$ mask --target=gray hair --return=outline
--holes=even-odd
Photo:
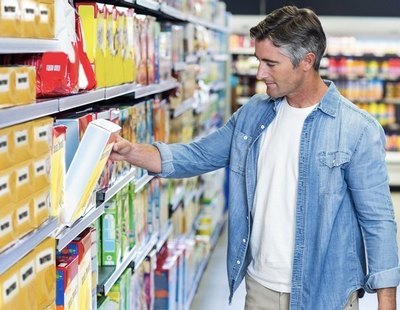
[[[285,6],[266,15],[265,19],[250,29],[250,36],[257,41],[268,39],[277,47],[279,47],[284,55],[289,57],[294,67],[297,67],[304,58],[308,52],[312,52],[316,55],[314,66],[315,71],[319,70],[320,63],[326,48],[326,37],[319,19],[315,13],[309,9],[300,9],[295,6]]]

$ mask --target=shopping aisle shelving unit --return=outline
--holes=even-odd
[[[21,239],[15,244],[0,254],[0,275],[6,271],[18,261],[27,254],[31,251],[39,244],[49,236],[53,234],[57,227],[58,223],[56,218],[50,218],[38,228]]]

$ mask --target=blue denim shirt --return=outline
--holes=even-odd
[[[291,309],[342,309],[351,293],[361,288],[373,293],[377,288],[396,287],[400,281],[400,270],[398,264],[396,237],[396,225],[388,182],[384,148],[385,138],[382,127],[369,115],[340,95],[333,82],[326,81],[329,88],[319,105],[305,120],[301,136],[299,159],[299,172],[297,193],[295,242],[291,296]],[[230,168],[229,190],[228,244],[227,267],[231,301],[234,292],[245,276],[247,267],[252,259],[249,243],[252,224],[251,213],[257,180],[257,165],[261,136],[276,115],[276,109],[282,98],[275,99],[262,95],[256,95],[232,116],[225,126],[196,142],[188,144],[172,144],[154,143],[160,152],[162,160],[162,177],[178,178],[194,176],[226,166]]]

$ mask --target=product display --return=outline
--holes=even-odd
[[[197,282],[187,289],[188,275],[197,273],[203,250],[198,251],[199,256],[192,256],[200,211],[200,178],[180,181],[164,180],[150,176],[147,171],[123,162],[110,162],[108,158],[117,134],[132,142],[150,144],[155,141],[174,142],[189,142],[220,126],[222,122],[216,120],[226,116],[227,60],[215,60],[216,56],[227,53],[226,12],[224,3],[198,1],[195,7],[182,0],[160,3],[158,15],[140,8],[144,4],[123,2],[75,2],[76,13],[68,0],[1,1],[0,24],[0,64],[0,113],[12,113],[10,117],[0,118],[0,256],[23,252],[28,254],[22,257],[16,256],[14,265],[0,272],[1,309],[159,309],[166,301],[163,295],[167,291],[169,309],[189,308]],[[29,46],[30,41],[20,41],[30,49],[19,53],[4,53],[3,48],[14,41],[6,41],[3,37],[56,38],[45,41],[37,39],[38,49]],[[172,8],[191,15],[192,20],[167,15]],[[168,277],[168,287],[158,283],[157,276]],[[56,236],[56,240],[45,238],[49,235]],[[169,254],[164,257],[164,248]]]

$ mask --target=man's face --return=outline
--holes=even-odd
[[[259,61],[259,65],[257,75],[257,79],[264,81],[267,87],[267,94],[272,97],[292,96],[299,92],[304,73],[301,64],[295,68],[288,57],[284,55],[278,47],[274,46],[272,42],[268,39],[255,42],[255,55]]]

